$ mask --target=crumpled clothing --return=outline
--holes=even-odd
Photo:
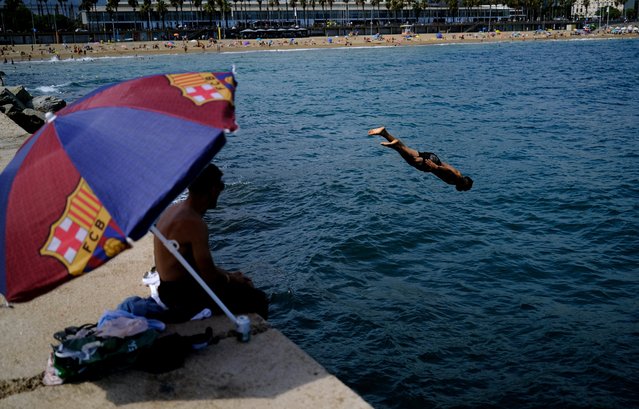
[[[160,306],[165,310],[168,310],[168,307],[160,300],[158,289],[161,283],[159,274],[154,267],[143,276],[142,282],[145,286],[149,287],[151,294],[151,298]]]
[[[111,319],[103,323],[103,325],[98,327],[96,334],[101,337],[114,337],[123,338],[135,335],[145,331],[149,328],[148,320],[142,317],[133,319],[125,317],[116,317],[118,318]]]
[[[103,327],[109,322],[119,318],[123,318],[131,320],[137,320],[144,321],[148,327],[143,330],[135,333],[137,334],[147,329],[153,329],[159,331],[164,331],[166,325],[161,321],[137,316],[128,312],[121,310],[106,310],[97,323],[98,332],[102,331]],[[131,329],[140,328],[138,323],[130,323],[125,325],[124,320],[113,325],[113,328],[125,328],[129,326]],[[125,329],[124,334],[120,336],[112,334],[108,336],[116,336],[121,338],[135,334],[127,333]]]
[[[145,317],[149,319],[153,319],[157,318],[161,319],[164,314],[165,316],[166,309],[161,306],[151,297],[144,298],[137,296],[132,296],[127,298],[118,305],[116,309],[125,311],[139,317]]]
[[[53,365],[53,358],[50,354],[45,368],[43,379],[42,381],[44,385],[50,386],[54,386],[62,384],[64,382],[63,379],[59,377],[56,370]]]
[[[89,360],[95,353],[103,344],[102,341],[96,340],[82,345],[80,350],[71,348],[67,348],[62,344],[58,345],[57,349],[55,351],[55,356],[62,358],[74,358],[78,360]]]

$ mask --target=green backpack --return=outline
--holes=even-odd
[[[135,335],[122,338],[116,337],[104,337],[96,335],[96,328],[95,323],[77,328],[71,327],[54,335],[61,343],[53,347],[52,362],[56,375],[65,382],[74,380],[91,379],[101,376],[110,371],[129,367],[135,364],[141,353],[147,350],[153,345],[159,334],[156,330],[150,329]]]

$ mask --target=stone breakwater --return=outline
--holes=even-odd
[[[5,138],[13,138],[36,132],[45,122],[45,114],[48,112],[56,112],[66,106],[66,102],[58,97],[52,96],[40,96],[34,97],[26,90],[24,86],[19,85],[17,86],[0,86],[0,137]]]

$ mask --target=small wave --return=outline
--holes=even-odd
[[[45,94],[62,93],[61,88],[67,87],[72,84],[69,82],[57,85],[46,85],[40,86],[35,88],[35,91]]]
[[[75,58],[66,60],[64,61],[71,62],[88,62],[95,61],[95,58],[91,57],[83,57],[81,58]]]

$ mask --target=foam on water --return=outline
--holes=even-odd
[[[55,85],[44,85],[36,87],[34,89],[37,93],[42,94],[58,94],[62,93],[64,88],[69,86],[72,83],[66,83]]]

